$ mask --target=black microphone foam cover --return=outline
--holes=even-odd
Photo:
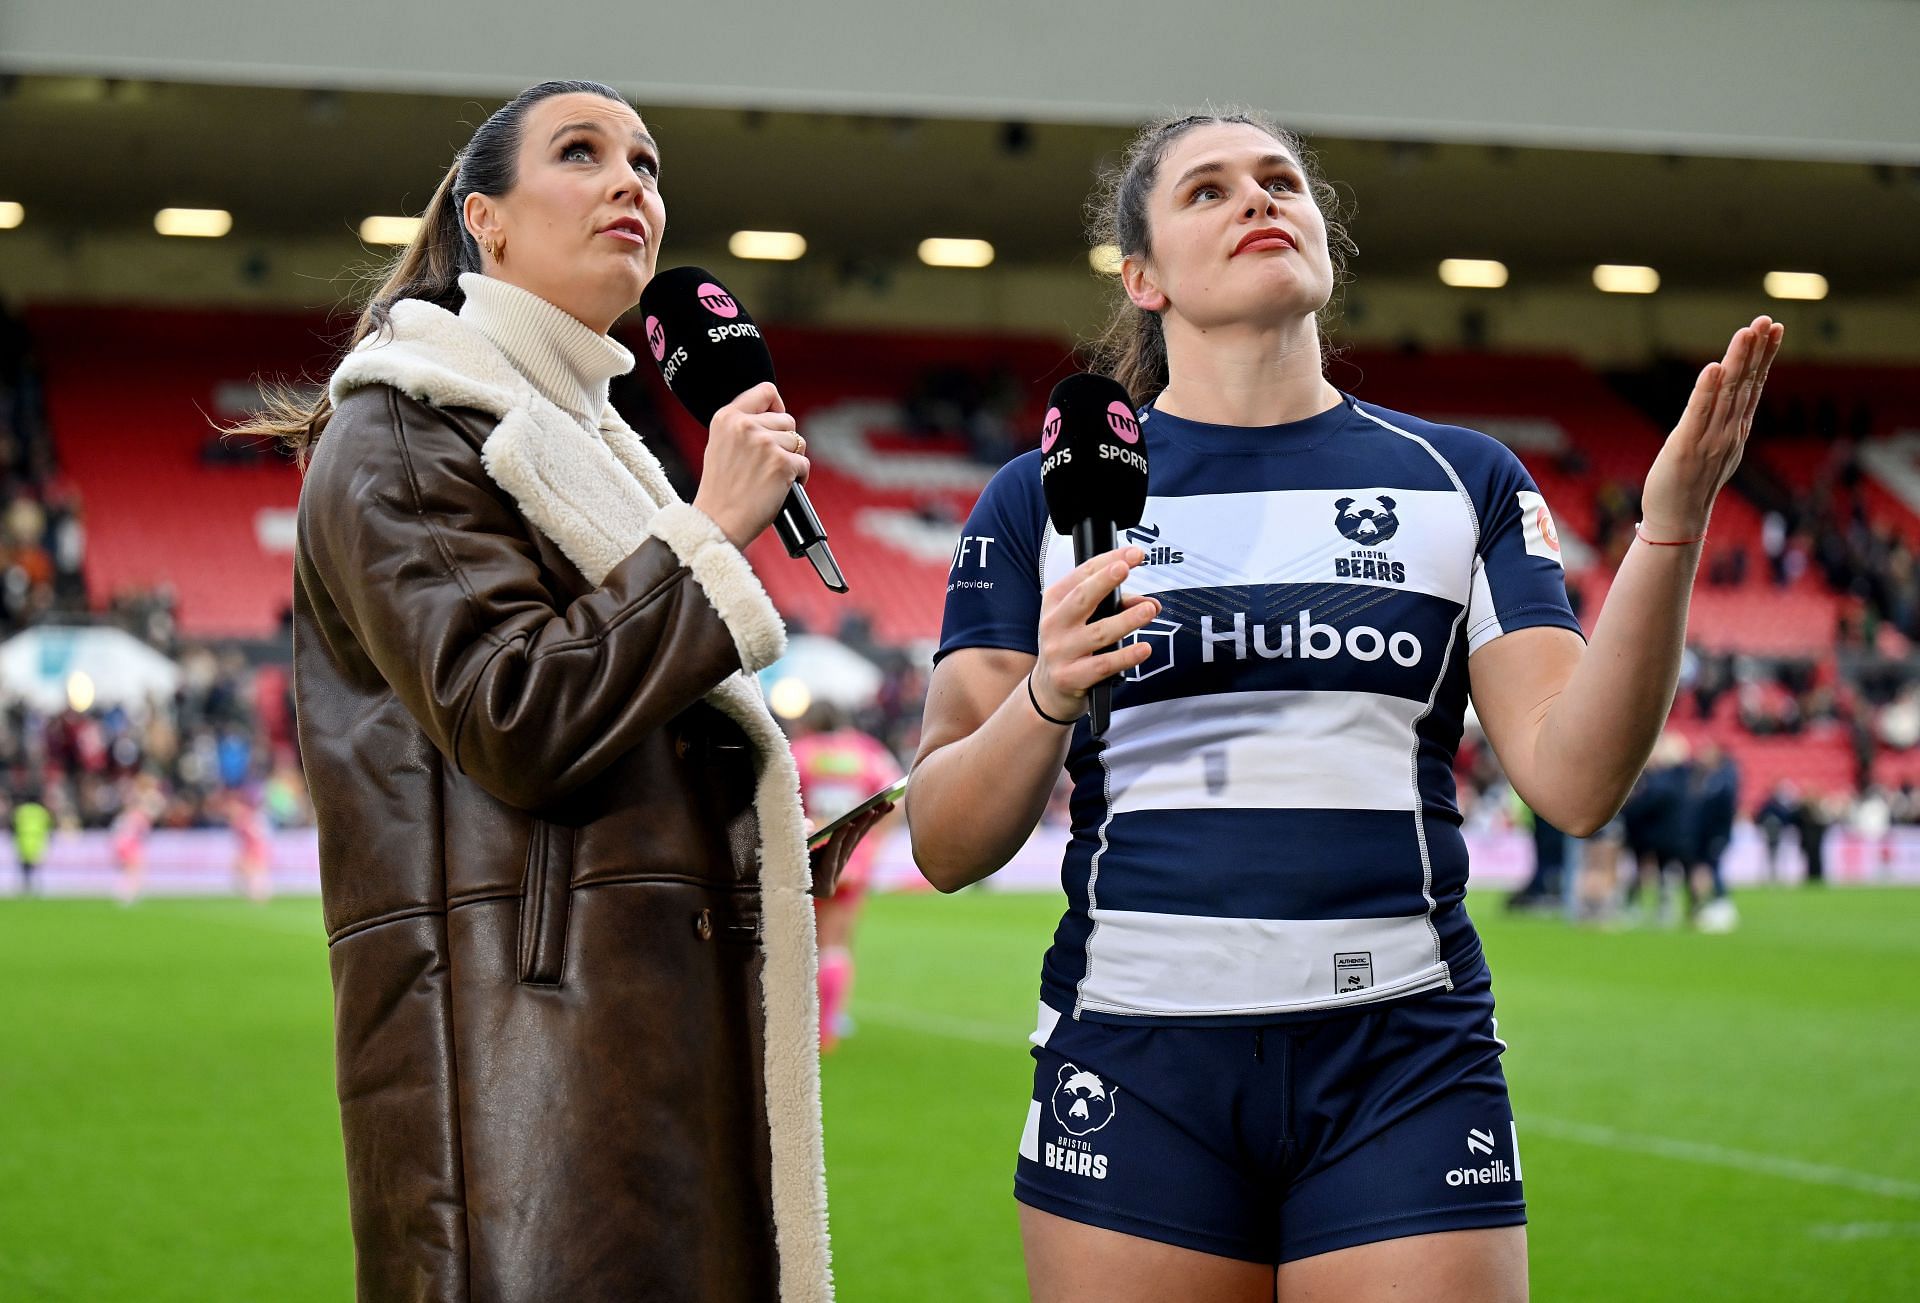
[[[1089,520],[1111,521],[1119,529],[1140,523],[1148,491],[1148,460],[1134,406],[1125,389],[1112,378],[1081,372],[1062,379],[1051,392],[1041,442],[1043,490],[1054,529],[1070,535],[1077,524]]]
[[[640,301],[648,349],[671,391],[702,425],[709,425],[716,411],[753,386],[775,379],[772,359],[759,330],[740,302],[706,269],[689,266],[658,272],[644,289]]]

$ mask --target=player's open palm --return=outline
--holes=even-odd
[[[1716,497],[1740,462],[1766,377],[1783,338],[1784,326],[1763,315],[1735,333],[1721,362],[1707,364],[1700,374],[1682,418],[1670,434],[1649,473],[1644,487],[1642,516],[1648,536],[1662,542],[1702,537]]]

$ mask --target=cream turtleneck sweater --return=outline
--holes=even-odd
[[[635,364],[634,354],[610,337],[599,334],[557,306],[531,292],[497,278],[467,272],[458,278],[466,299],[458,315],[486,335],[541,394],[591,432],[598,431],[611,377],[629,372]]]

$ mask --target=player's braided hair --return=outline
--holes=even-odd
[[[582,93],[626,103],[618,91],[595,81],[552,80],[529,87],[489,116],[455,158],[429,201],[414,239],[378,273],[382,283],[371,293],[342,350],[348,353],[367,337],[387,328],[393,304],[403,299],[420,299],[457,312],[465,298],[457,280],[462,273],[483,270],[477,243],[465,226],[463,208],[468,194],[504,195],[515,186],[522,124],[531,106],[556,95]],[[259,415],[229,431],[229,435],[270,437],[282,440],[303,467],[334,410],[324,389],[315,399],[284,385],[263,386],[267,406]]]
[[[1357,251],[1343,222],[1344,210],[1338,191],[1317,172],[1316,161],[1297,135],[1255,110],[1231,109],[1222,111],[1169,117],[1147,124],[1133,139],[1118,165],[1106,172],[1089,205],[1089,235],[1095,244],[1114,244],[1122,255],[1152,256],[1147,201],[1169,148],[1181,136],[1198,126],[1222,123],[1252,125],[1281,143],[1300,161],[1313,198],[1325,216],[1336,289],[1347,280],[1346,257]],[[1166,347],[1160,315],[1136,307],[1116,285],[1116,302],[1108,323],[1092,346],[1095,368],[1117,380],[1138,404],[1150,403],[1169,383]],[[1331,318],[1337,296],[1320,314],[1323,328]]]

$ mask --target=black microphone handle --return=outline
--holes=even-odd
[[[848,591],[848,586],[828,546],[826,533],[802,486],[796,482],[788,493],[774,522],[776,531],[790,557],[810,560],[822,580],[830,590],[843,593]]]
[[[1094,557],[1113,550],[1117,545],[1115,524],[1110,520],[1082,520],[1075,525],[1073,535],[1076,567]],[[1110,677],[1093,686],[1089,694],[1088,712],[1090,732],[1095,740],[1103,737],[1111,718],[1111,702],[1114,678]],[[1117,588],[1101,599],[1090,619],[1091,623],[1119,614],[1121,607]],[[1119,649],[1116,644],[1100,651],[1111,651]]]
[[[796,483],[792,487],[774,521],[777,532],[791,558],[802,558],[808,545],[825,537],[824,528],[813,510],[802,486]]]

